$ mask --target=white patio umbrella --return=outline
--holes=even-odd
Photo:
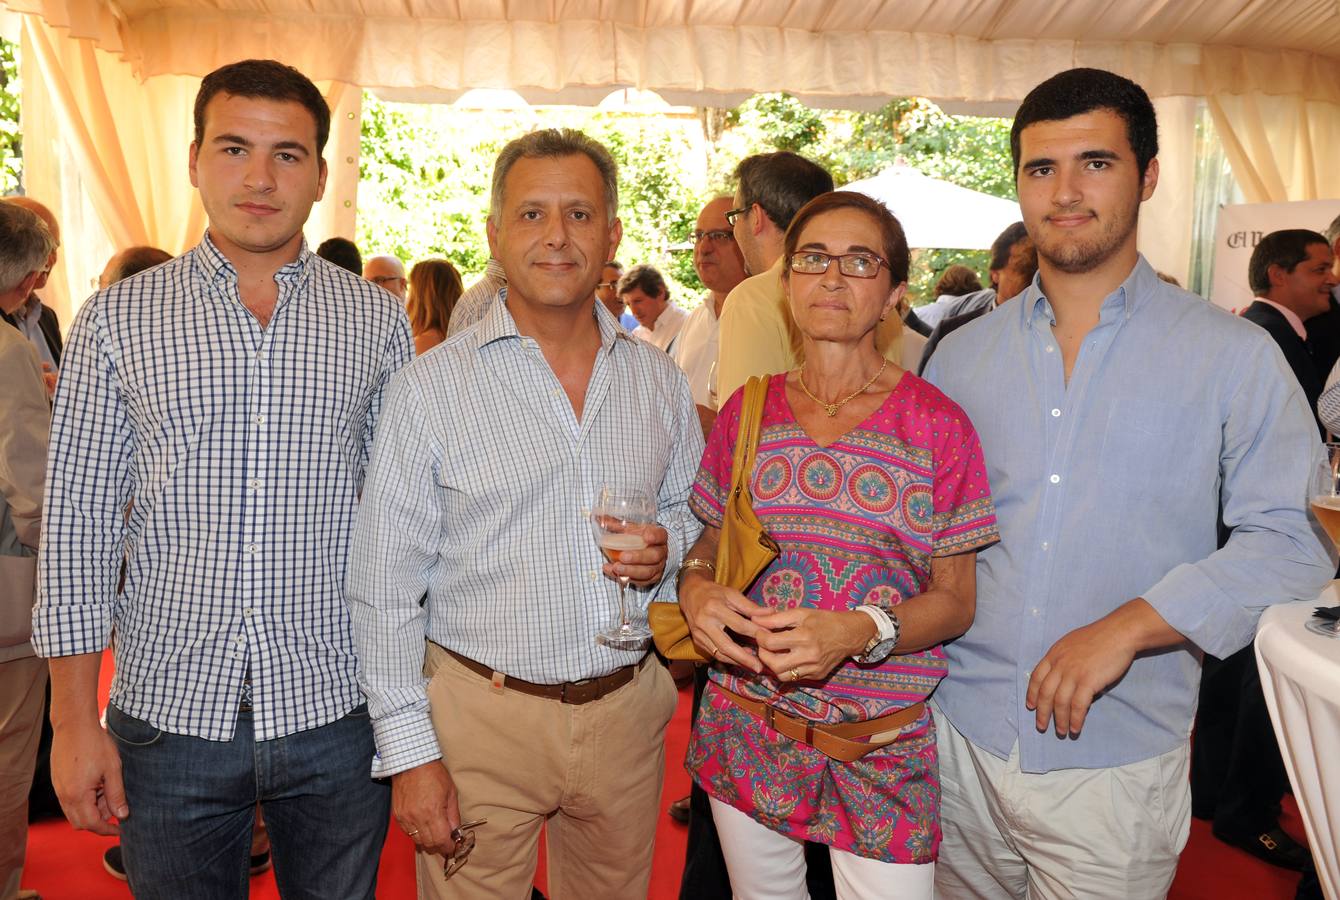
[[[902,223],[910,248],[967,249],[987,249],[1004,228],[1021,219],[1018,203],[932,178],[909,166],[895,165],[872,177],[843,186],[840,190],[857,191],[884,203]]]

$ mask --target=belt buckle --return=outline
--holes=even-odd
[[[560,694],[561,702],[575,705],[579,705],[589,702],[597,697],[599,688],[598,679],[586,679],[581,681],[565,683]]]
[[[770,704],[764,703],[764,721],[766,726],[774,731],[778,730],[775,723],[775,708]]]

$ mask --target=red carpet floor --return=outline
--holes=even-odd
[[[39,890],[45,900],[125,900],[131,896],[125,884],[108,877],[101,865],[102,851],[115,840],[72,830],[65,822],[39,822],[31,830],[23,887]],[[1293,898],[1298,875],[1262,864],[1246,854],[1214,840],[1206,823],[1193,819],[1191,836],[1170,895],[1175,900],[1288,900]],[[650,900],[670,900],[677,897],[685,844],[685,828],[665,817],[657,835]],[[378,897],[393,900],[415,897],[412,846],[393,824],[381,861]],[[671,799],[688,793],[688,779],[682,764],[688,734],[691,694],[685,689],[667,735],[667,766],[665,797]],[[252,880],[252,898],[279,898],[272,875],[268,873]],[[1285,829],[1302,839],[1302,827],[1291,801],[1286,800]],[[104,692],[110,675],[108,664],[104,666]],[[537,882],[543,888],[543,862]]]

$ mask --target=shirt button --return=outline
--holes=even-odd
[[[1050,412],[1052,417],[1058,417],[1061,415],[1061,411],[1057,408],[1053,408]]]
[[[253,555],[259,553],[259,545],[255,543],[251,543],[246,547],[247,552]]]
[[[246,635],[239,634],[234,639],[236,644],[240,645],[244,645],[246,641]]]
[[[1052,345],[1046,345],[1047,346],[1045,348],[1046,352],[1050,353],[1054,351],[1054,346]]]
[[[243,611],[244,618],[251,618],[253,614],[253,608],[245,608]]]
[[[1031,609],[1031,613],[1034,617],[1038,616],[1039,612],[1040,611],[1036,608]]]
[[[265,422],[265,415],[255,415],[254,420],[255,424],[259,425],[263,425]]]
[[[1048,480],[1053,484],[1059,484],[1061,477],[1057,474],[1052,474]]]
[[[261,485],[260,479],[254,479],[254,478],[248,481],[248,486],[251,490],[255,491],[260,489]]]
[[[588,574],[588,579],[592,581],[596,580],[598,576],[598,571],[589,571]]]
[[[1049,542],[1045,541],[1041,542],[1041,547],[1044,551],[1049,549]]]

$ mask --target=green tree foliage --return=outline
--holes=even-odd
[[[620,212],[625,234],[617,255],[627,265],[646,261],[663,269],[676,301],[690,307],[701,286],[692,268],[689,238],[698,210],[709,196],[734,192],[733,171],[739,160],[752,153],[786,150],[801,153],[829,169],[838,185],[871,176],[898,162],[952,183],[1011,199],[1014,195],[1008,140],[1009,120],[951,116],[923,98],[898,98],[875,112],[813,110],[787,94],[761,94],[730,111],[703,110],[699,117],[616,112],[585,108],[537,108],[488,112],[380,102],[369,93],[364,102],[358,241],[364,252],[394,252],[408,261],[439,255],[453,260],[468,276],[481,272],[488,255],[485,228],[493,159],[506,141],[538,127],[577,127],[605,143],[620,166]],[[938,276],[951,264],[963,263],[977,270],[986,281],[987,252],[929,250],[916,253],[910,282],[914,302],[929,302]]]
[[[20,128],[20,84],[18,70],[18,45],[0,38],[0,194],[12,193],[20,186],[22,171],[22,136]]]

